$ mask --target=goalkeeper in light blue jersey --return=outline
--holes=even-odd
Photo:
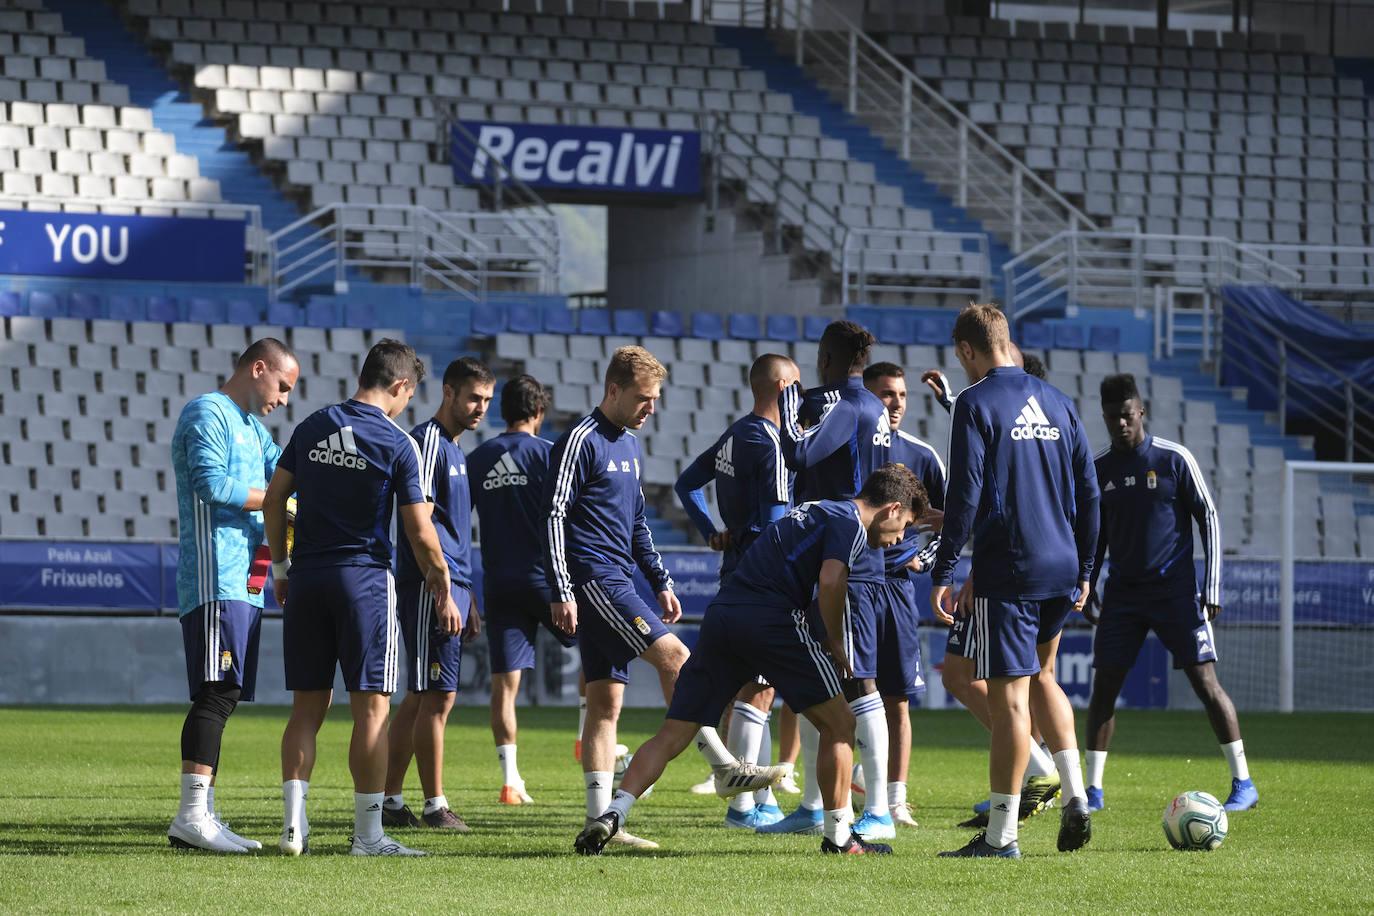
[[[249,591],[249,572],[264,535],[261,509],[264,493],[281,452],[259,418],[286,404],[300,371],[290,347],[275,338],[265,338],[252,344],[239,358],[232,375],[220,390],[196,397],[183,408],[173,435],[172,458],[177,487],[179,522],[177,588],[191,705],[181,733],[181,802],[167,835],[173,847],[242,853],[262,845],[231,832],[215,815],[213,789],[224,726],[239,700],[253,700],[263,601],[260,582]]]

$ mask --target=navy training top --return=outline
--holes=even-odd
[[[544,490],[552,443],[540,437],[521,432],[505,432],[479,445],[468,456],[473,504],[478,513],[484,581],[484,589],[514,589],[546,586],[543,547]]]
[[[439,421],[432,418],[412,429],[411,435],[419,445],[421,486],[427,498],[434,503],[432,519],[454,584],[470,587],[472,582],[471,543],[471,514],[468,476],[464,453]],[[400,536],[398,547],[398,583],[407,584],[419,581],[422,577],[408,538]]]

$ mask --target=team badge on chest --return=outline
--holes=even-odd
[[[1146,476],[1147,488],[1152,490],[1157,488],[1157,478],[1155,470],[1148,470]]]

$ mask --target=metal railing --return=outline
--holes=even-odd
[[[1374,393],[1310,350],[1291,340],[1264,318],[1247,311],[1244,319],[1261,329],[1256,331],[1236,321],[1221,321],[1218,335],[1218,374],[1225,359],[1225,344],[1228,337],[1245,351],[1249,361],[1230,361],[1226,366],[1257,385],[1274,388],[1277,398],[1278,425],[1281,432],[1285,430],[1290,408],[1300,410],[1320,428],[1345,440],[1345,461],[1374,460],[1374,451],[1363,443],[1374,441]],[[1295,356],[1339,381],[1334,387],[1327,378],[1316,384],[1302,372],[1293,370],[1289,359]],[[1341,421],[1331,419],[1337,402],[1340,406]],[[1271,360],[1264,355],[1271,346],[1276,356]],[[1222,292],[1224,304],[1237,306]]]
[[[874,293],[937,293],[966,292],[984,302],[991,294],[991,264],[988,239],[984,233],[958,233],[861,228],[845,230],[841,261],[841,274],[846,304],[872,303]],[[910,278],[922,278],[913,284]]]
[[[111,215],[134,215],[240,219],[246,222],[245,245],[245,282],[266,285],[270,273],[270,240],[264,229],[260,206],[218,202],[164,201],[160,200],[138,201],[114,198],[58,198],[49,196],[0,194],[0,208],[69,213],[99,213]]]
[[[1026,250],[1003,265],[1006,311],[1011,321],[1019,321],[1049,307],[1061,304],[1101,307],[1131,307],[1141,316],[1153,302],[1152,286],[1203,288],[1228,284],[1270,284],[1287,288],[1300,279],[1299,272],[1270,258],[1258,248],[1221,237],[1165,235],[1078,230],[1059,233]]]
[[[269,294],[276,299],[313,280],[331,282],[336,293],[347,292],[349,268],[365,268],[405,270],[411,288],[443,290],[476,301],[486,288],[486,267],[491,248],[475,234],[457,223],[460,214],[438,214],[418,206],[328,204],[270,235]]]
[[[781,0],[768,6],[775,39],[792,54],[796,64],[816,76],[822,86],[843,99],[845,110],[865,123],[892,149],[1017,252],[1068,228],[1096,229],[1097,224],[911,70],[862,31],[861,27],[823,0]]]

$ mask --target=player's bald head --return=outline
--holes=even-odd
[[[779,380],[788,384],[799,376],[799,370],[791,359],[783,355],[774,353],[765,353],[755,359],[749,371],[749,381],[751,390],[755,397],[768,397],[776,393]]]

